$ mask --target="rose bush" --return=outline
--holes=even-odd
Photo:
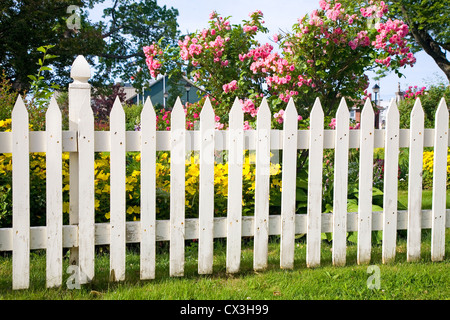
[[[392,71],[399,73],[400,68],[414,65],[415,59],[405,38],[408,32],[408,27],[403,21],[387,19],[388,6],[382,1],[361,1],[344,5],[335,0],[322,0],[318,9],[299,19],[290,31],[273,37],[275,44],[279,46],[280,52],[274,51],[274,46],[268,43],[262,44],[255,40],[257,34],[267,32],[263,24],[263,12],[257,11],[250,14],[250,20],[237,25],[231,25],[228,18],[223,18],[216,11],[210,14],[208,28],[187,35],[179,41],[177,47],[161,48],[158,43],[153,43],[143,49],[147,59],[147,66],[152,76],[183,70],[195,84],[216,102],[214,106],[215,111],[226,127],[229,111],[236,96],[240,99],[248,126],[253,127],[258,107],[263,97],[267,98],[273,114],[278,113],[285,108],[286,103],[293,98],[301,117],[307,118],[316,97],[320,97],[326,116],[333,116],[341,96],[358,101],[367,96],[368,79],[364,72],[371,70]],[[275,117],[273,124],[275,128],[279,128],[282,122],[282,117]],[[199,105],[203,104],[204,100],[200,100]]]

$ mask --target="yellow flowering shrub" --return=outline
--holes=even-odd
[[[434,151],[432,150],[430,151],[425,151],[423,154],[423,184],[424,188],[432,188],[433,173],[434,159]],[[447,160],[447,186],[449,186],[450,182],[450,148],[448,149]]]

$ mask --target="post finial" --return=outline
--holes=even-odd
[[[74,62],[73,62],[70,75],[72,79],[74,79],[75,84],[76,83],[87,83],[91,76],[91,70],[89,65],[83,55],[78,55]]]

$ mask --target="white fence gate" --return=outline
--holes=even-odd
[[[126,243],[140,243],[140,261],[141,279],[155,278],[156,241],[170,241],[170,276],[183,276],[185,239],[198,239],[198,274],[212,274],[214,238],[227,238],[226,269],[232,274],[240,269],[241,237],[254,236],[254,270],[262,270],[268,266],[268,235],[281,235],[280,268],[294,268],[294,239],[296,234],[307,233],[307,265],[312,268],[320,264],[321,232],[333,232],[333,264],[338,266],[346,264],[346,232],[358,231],[358,263],[369,263],[371,258],[371,230],[383,230],[382,259],[385,264],[395,258],[397,230],[408,229],[407,254],[409,262],[420,258],[421,229],[432,229],[431,257],[434,262],[445,258],[445,228],[450,227],[450,210],[446,209],[447,149],[449,145],[449,113],[443,98],[437,110],[435,129],[424,129],[424,114],[418,99],[412,112],[410,129],[399,129],[399,112],[394,101],[388,109],[386,130],[374,129],[374,116],[371,104],[368,100],[361,114],[361,130],[349,130],[349,111],[343,98],[337,112],[337,126],[335,130],[324,130],[324,116],[320,101],[316,100],[310,116],[310,130],[297,130],[297,110],[291,100],[286,110],[283,130],[271,130],[271,115],[267,102],[263,101],[257,113],[257,130],[243,130],[243,114],[240,104],[236,101],[231,110],[228,130],[214,130],[214,111],[207,99],[200,116],[200,131],[186,131],[184,111],[179,99],[173,109],[170,132],[156,131],[156,115],[149,98],[141,112],[141,132],[126,131],[124,111],[117,99],[110,114],[110,131],[94,131],[94,119],[90,103],[90,67],[81,55],[74,62],[71,75],[74,80],[69,87],[69,131],[62,131],[60,110],[53,98],[46,115],[46,131],[39,132],[29,131],[27,109],[19,96],[12,114],[12,132],[0,132],[0,153],[12,153],[13,181],[13,227],[0,229],[0,251],[13,251],[13,289],[29,288],[30,249],[46,249],[48,287],[62,286],[63,248],[72,248],[71,257],[79,267],[80,283],[87,283],[94,278],[95,245],[110,244],[110,274],[116,282],[125,279],[125,265]],[[29,152],[46,152],[47,223],[42,227],[30,227]],[[95,223],[94,152],[110,152],[111,206],[110,223]],[[126,222],[125,179],[126,175],[125,152],[141,151],[141,198],[140,221]],[[170,220],[156,220],[155,168],[156,151],[169,150],[171,155],[170,180]],[[185,219],[185,154],[193,149],[200,152],[199,219]],[[229,184],[227,217],[214,217],[214,150],[228,150]],[[255,216],[242,216],[242,170],[244,150],[256,150]],[[270,150],[282,150],[282,215],[269,215]],[[323,149],[335,148],[334,206],[332,215],[321,212]],[[309,149],[308,196],[307,214],[295,214],[296,188],[296,162],[298,149]],[[359,212],[347,212],[348,148],[360,148],[359,189]],[[385,148],[384,203],[382,212],[372,212],[373,148]],[[408,211],[397,211],[397,182],[399,147],[410,149],[409,170]],[[423,147],[434,147],[434,168],[432,210],[421,210]],[[62,225],[62,152],[70,152],[70,225]]]

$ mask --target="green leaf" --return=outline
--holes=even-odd
[[[56,55],[46,54],[44,58],[45,59],[52,59],[60,57]]]

